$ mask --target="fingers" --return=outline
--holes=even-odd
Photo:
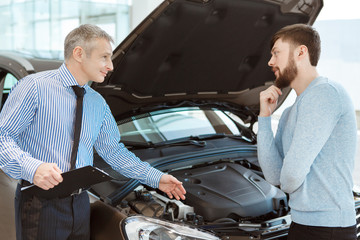
[[[271,115],[275,109],[276,108],[278,99],[280,95],[282,95],[281,89],[273,85],[274,86],[271,86],[267,89],[261,92],[260,93],[260,111],[259,116],[261,116],[266,117]]]
[[[274,87],[276,91],[277,91],[279,95],[282,95],[282,93],[281,89],[275,86]]]
[[[274,85],[271,86],[267,89],[271,90],[276,91],[278,95],[282,95],[282,93],[281,89],[277,87]]]
[[[42,163],[37,169],[34,175],[33,181],[35,185],[36,185],[45,190],[52,188],[60,183],[63,179],[61,175],[61,171],[57,166],[56,164],[52,163]]]
[[[275,95],[276,96],[282,95],[282,93],[281,89],[277,87],[274,85],[271,86],[267,89],[261,92],[263,94],[271,93]]]
[[[173,197],[173,196],[169,191],[167,194],[170,199],[174,198]]]
[[[181,184],[180,186],[182,187],[177,186],[172,190],[169,192],[167,192],[167,194],[171,200],[174,196],[176,200],[181,200],[179,199],[185,200],[184,192],[185,190]]]
[[[270,87],[264,91],[263,90],[260,94],[260,99],[263,100],[267,101],[271,103],[272,103],[276,102],[280,95],[282,95],[282,94],[281,90],[277,87],[276,86],[272,86]]]
[[[59,167],[55,164],[53,164],[53,166],[54,170],[60,174],[62,173],[62,172]]]
[[[185,200],[185,196],[186,192],[183,186],[184,185],[177,185],[177,187],[175,189],[175,194],[173,194],[178,201],[181,197],[182,200]]]
[[[170,179],[175,185],[174,189],[171,192],[172,195],[178,200],[183,199],[181,200],[185,200],[185,198],[184,194],[186,194],[186,191],[181,182],[171,175],[169,175],[170,177]]]
[[[269,92],[268,94],[268,98],[266,99],[270,102],[268,103],[276,103],[276,102],[278,98],[278,94],[277,94],[273,92]]]
[[[174,197],[178,200],[183,199],[181,200],[185,200],[185,198],[184,194],[186,194],[186,191],[181,182],[171,175],[165,174],[160,179],[159,189],[166,193],[168,196],[168,197],[172,199]]]
[[[179,194],[186,194],[186,191],[182,184],[180,185],[178,185],[177,188],[179,190]]]
[[[56,172],[56,173],[53,174],[53,176],[58,183],[59,183],[63,181],[62,172],[58,167],[55,163],[53,167]]]

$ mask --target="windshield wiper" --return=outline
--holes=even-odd
[[[178,146],[194,145],[200,147],[205,147],[206,145],[206,141],[203,141],[190,139],[186,138],[188,139],[178,139],[172,140],[156,143],[150,142],[152,141],[144,142],[122,141],[121,142],[126,146],[132,148],[140,149],[141,148],[157,148],[161,147]]]
[[[122,142],[126,147],[137,148],[150,148],[154,145],[153,144],[151,141],[145,142],[130,141],[126,140],[120,140],[121,144]]]
[[[225,134],[223,133],[216,133],[214,134],[207,134],[195,136],[190,136],[190,139],[195,140],[205,140],[221,138],[229,138],[244,141],[250,143],[255,143],[254,139],[250,139],[242,135]]]
[[[207,143],[206,142],[206,141],[195,139],[193,139],[190,137],[185,139],[183,138],[179,139],[171,140],[166,141],[153,144],[153,146],[154,148],[172,146],[177,146],[194,145],[200,147],[205,147]]]
[[[150,141],[146,142],[124,141],[120,141],[123,143],[128,147],[137,149],[146,148],[157,148],[164,147],[177,146],[181,146],[192,145],[200,147],[205,147],[207,144],[205,140],[217,139],[222,138],[229,138],[247,142],[248,143],[254,143],[254,141],[245,137],[241,135],[236,135],[220,133],[216,133],[214,134],[207,134],[185,137],[187,138],[182,138],[155,143],[154,143]]]

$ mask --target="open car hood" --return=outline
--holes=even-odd
[[[267,64],[270,57],[270,39],[275,32],[284,26],[296,23],[313,24],[323,5],[322,0],[166,0],[147,17],[113,52],[114,71],[100,84],[91,85],[105,97],[111,108],[114,116],[118,119],[162,108],[177,106],[192,105],[204,106],[208,104],[239,109],[247,109],[257,115],[259,108],[259,92],[273,84],[274,76]],[[285,88],[279,101],[280,105],[291,90]]]

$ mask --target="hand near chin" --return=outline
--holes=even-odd
[[[275,109],[276,108],[278,99],[280,95],[282,95],[281,89],[277,87],[273,85],[274,86],[271,86],[267,89],[261,92],[260,93],[260,111],[259,116],[263,117],[267,117],[271,115]]]
[[[63,181],[63,179],[61,175],[62,172],[55,163],[42,163],[37,169],[34,175],[33,182],[35,185],[45,190],[48,190],[59,184],[59,183]]]
[[[159,185],[159,189],[164,192],[171,198],[175,197],[179,201],[181,197],[182,200],[185,200],[185,196],[186,192],[182,184],[183,183],[179,181],[174,177],[171,175],[165,174],[161,177]]]

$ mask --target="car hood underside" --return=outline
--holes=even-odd
[[[146,18],[114,51],[113,59],[114,65],[114,71],[100,84],[93,84],[94,88],[106,98],[115,116],[119,118],[145,112],[151,106],[162,107],[164,103],[171,104],[187,101],[199,102],[226,103],[238,106],[251,108],[256,114],[259,104],[258,93],[274,82],[274,76],[267,64],[270,57],[270,40],[272,35],[283,26],[296,23],[312,24],[322,7],[322,1],[292,1],[224,0],[174,0],[165,1]],[[283,96],[279,101],[280,104],[291,89],[285,89]]]

